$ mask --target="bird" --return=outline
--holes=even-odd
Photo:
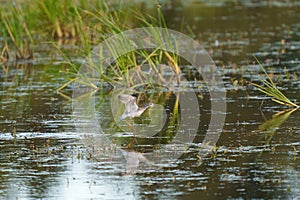
[[[133,94],[133,95],[124,94],[120,94],[118,97],[118,98],[121,102],[125,104],[125,110],[123,114],[121,115],[119,119],[120,121],[127,118],[131,118],[138,117],[143,114],[146,109],[154,105],[152,104],[154,103],[148,103],[141,107],[140,108],[137,104],[137,95]]]

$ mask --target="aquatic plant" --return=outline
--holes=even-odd
[[[288,98],[281,92],[273,81],[257,58],[255,56],[256,61],[258,62],[260,66],[267,78],[267,79],[261,81],[263,85],[260,85],[256,83],[250,82],[253,86],[257,87],[259,91],[271,97],[274,102],[284,105],[292,107],[299,108],[299,105],[298,105],[293,102]]]

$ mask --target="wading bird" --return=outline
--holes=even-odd
[[[152,103],[148,103],[140,108],[137,104],[137,95],[133,95],[121,94],[118,96],[118,98],[121,102],[125,104],[125,109],[124,113],[120,116],[119,121],[123,120],[124,119],[138,117],[148,108],[154,105]],[[128,120],[126,120],[127,125],[133,129],[133,136],[134,136],[132,140],[129,144],[126,145],[126,148],[130,148],[133,142],[136,141],[135,136],[136,131],[133,126],[132,126]]]
[[[123,114],[121,115],[119,119],[120,121],[126,118],[130,118],[139,117],[145,110],[153,105],[152,103],[148,103],[145,105],[141,107],[138,106],[136,100],[137,102],[137,96],[135,95],[120,94],[118,97],[118,98],[121,102],[125,104],[125,110]]]

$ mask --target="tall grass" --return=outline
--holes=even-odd
[[[80,0],[66,0],[62,1],[54,0],[35,0],[31,1],[5,1],[1,3],[0,10],[0,31],[2,37],[4,38],[8,48],[3,44],[3,52],[9,52],[11,60],[28,59],[33,59],[33,44],[45,43],[49,41],[57,41],[61,39],[74,39],[79,43],[84,42],[84,38],[80,38],[79,32],[90,34],[89,30],[87,30],[89,20],[79,11],[84,8],[91,9],[95,9],[94,5],[102,6],[95,0],[86,1]],[[1,55],[1,60],[6,61],[3,55]],[[43,51],[43,49],[37,49],[37,51]]]
[[[72,38],[76,37],[76,30],[74,22],[75,22],[76,11],[75,10],[76,6],[76,1],[74,0],[69,0],[62,2],[63,1],[51,0],[42,0],[38,3],[38,7],[40,11],[40,17],[43,19],[46,26],[43,28],[48,31],[47,32],[51,33],[51,36],[55,38]]]
[[[9,51],[8,47],[7,42],[4,42],[4,44],[2,48],[2,50],[0,56],[0,64],[3,63],[7,62],[9,58]]]
[[[120,33],[123,31],[138,27],[158,27],[167,28],[165,21],[160,9],[159,7],[157,11],[158,19],[145,13],[143,13],[132,7],[127,7],[126,10],[110,10],[106,7],[102,10],[97,10],[96,12],[88,10],[77,10],[78,22],[80,28],[78,32],[80,40],[85,45],[86,55],[92,48],[92,44],[97,41],[98,42],[104,41],[109,36]],[[129,45],[127,40],[122,41],[117,41],[117,44],[111,44],[108,47],[113,56],[114,60],[113,64],[107,68],[105,72],[101,71],[102,69],[95,63],[89,63],[90,66],[101,75],[100,80],[110,83],[111,85],[115,85],[116,81],[123,79],[123,75],[131,69],[138,67],[144,64],[148,64],[152,69],[158,72],[157,65],[164,63],[169,64],[178,75],[180,73],[180,69],[178,65],[178,56],[174,53],[170,53],[160,48],[150,49],[141,49],[132,51],[123,55],[119,56],[120,48],[126,47]],[[102,27],[97,29],[96,39],[91,40],[90,36],[81,32],[85,27],[81,21],[83,15],[94,22],[93,27],[90,28],[96,31],[95,27]],[[161,38],[161,34],[154,29],[151,33],[156,43],[164,44]],[[134,80],[130,77],[126,77],[126,85],[135,87]],[[91,88],[96,86],[84,78],[82,79],[86,81],[86,85],[91,84]],[[65,83],[64,87],[59,87],[60,90],[69,85]],[[176,49],[178,47],[172,47],[172,49]],[[141,78],[144,75],[140,74]],[[128,22],[126,20],[130,18]]]
[[[33,53],[31,45],[32,44],[32,40],[31,33],[28,28],[27,21],[27,19],[28,15],[25,15],[20,5],[16,4],[14,5],[9,5],[5,8],[10,12],[1,12],[1,22],[5,30],[3,33],[6,41],[5,44],[10,43],[13,45],[14,55],[9,55],[10,57],[14,56],[16,60],[21,59],[32,59],[33,57]],[[13,51],[8,51],[8,46],[6,46],[6,52],[8,52],[12,53]]]
[[[94,46],[111,36],[133,28],[144,27],[158,27],[167,28],[166,22],[159,6],[157,7],[156,16],[145,13],[132,6],[119,3],[114,5],[110,2],[93,0],[88,1],[80,0],[66,0],[62,1],[54,0],[33,0],[35,1],[22,2],[22,5],[15,2],[7,2],[5,7],[0,7],[1,15],[1,22],[4,26],[6,30],[0,30],[7,39],[7,46],[3,48],[1,60],[6,61],[4,53],[9,52],[15,52],[15,59],[33,59],[33,52],[32,43],[38,44],[41,42],[51,41],[70,67],[74,75],[67,83],[75,81],[74,77],[81,64],[69,55],[70,52],[64,50],[64,46],[57,45],[56,41],[63,38],[70,39],[75,39],[76,43],[73,50],[76,49],[76,53],[73,57],[80,58],[84,58],[90,53]],[[165,63],[171,66],[177,74],[181,73],[178,64],[178,58],[175,53],[171,53],[159,48],[144,50],[138,50],[119,56],[112,47],[111,50],[114,56],[114,62],[100,79],[103,81],[114,84],[116,80],[121,79],[124,74],[131,69],[148,63],[155,71],[158,64]],[[157,41],[161,41],[160,34],[154,31],[150,33]],[[92,82],[85,80],[88,85]],[[99,70],[96,65],[94,70]],[[63,89],[67,84],[58,89]],[[176,49],[176,47],[171,48]]]

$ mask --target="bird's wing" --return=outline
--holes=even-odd
[[[130,115],[128,114],[136,111],[137,111],[139,107],[138,106],[136,103],[136,97],[130,95],[124,94],[120,94],[118,97],[121,102],[125,104],[125,109],[124,114],[126,115]]]
[[[120,94],[118,97],[118,98],[121,102],[125,104],[129,102],[130,101],[136,102],[134,101],[136,101],[136,97],[130,95],[124,94]]]
[[[138,105],[137,105],[135,100],[133,101],[128,102],[128,104],[126,104],[125,112],[132,113],[130,112],[135,112],[139,109]]]

